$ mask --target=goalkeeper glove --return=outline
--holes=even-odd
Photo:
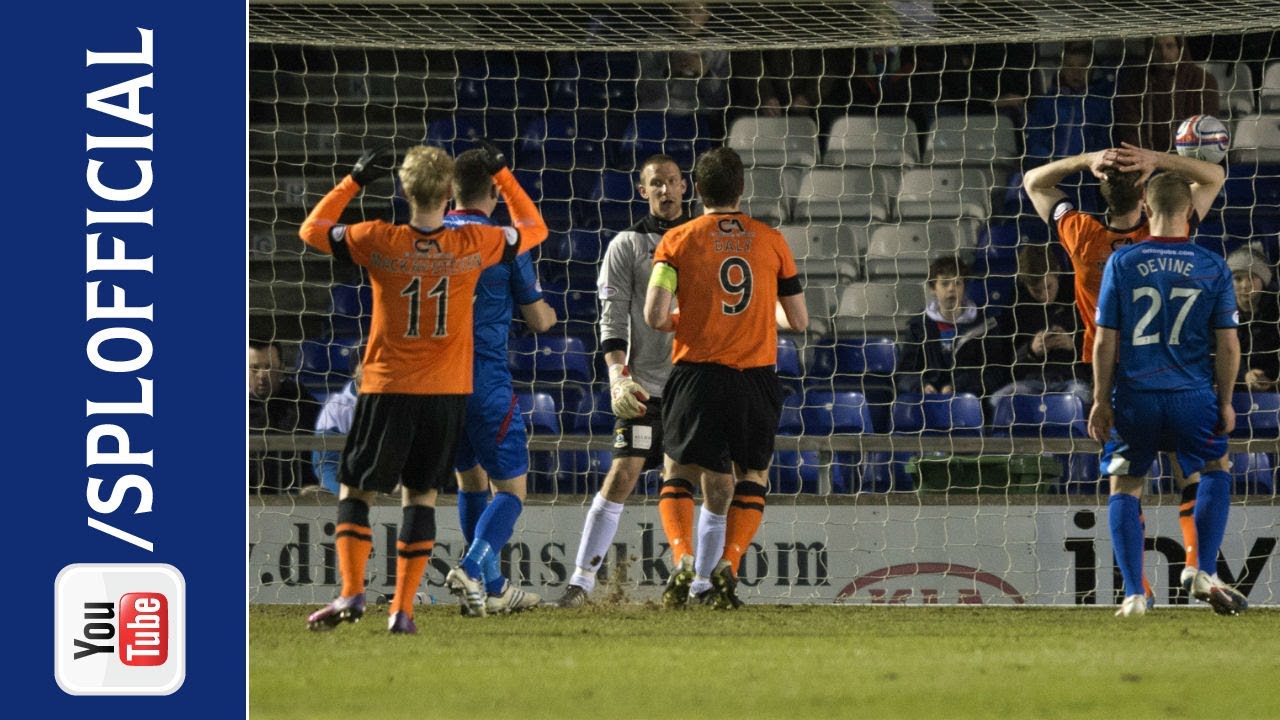
[[[621,364],[614,364],[609,366],[611,405],[615,416],[623,420],[631,419],[645,415],[647,410],[645,402],[651,395],[632,379],[628,368]]]
[[[359,158],[351,170],[350,174],[357,184],[363,187],[376,180],[392,169],[392,164],[388,161],[393,149],[390,145],[383,145],[367,151]]]
[[[502,151],[494,144],[486,140],[480,139],[477,142],[484,155],[484,159],[486,171],[492,176],[508,166],[507,159]]]

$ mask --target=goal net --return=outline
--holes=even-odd
[[[1070,291],[1076,269],[1022,187],[1023,173],[1053,160],[1130,139],[1173,151],[1172,129],[1183,114],[1212,114],[1228,128],[1227,183],[1192,240],[1224,256],[1251,245],[1260,255],[1259,328],[1274,305],[1280,266],[1280,1],[1225,1],[1202,13],[1172,2],[1118,1],[563,3],[255,2],[249,3],[249,305],[251,344],[272,344],[250,363],[282,380],[267,417],[251,415],[249,471],[251,601],[295,603],[325,602],[337,591],[333,496],[320,486],[342,444],[344,424],[321,404],[344,393],[366,332],[371,301],[362,277],[303,247],[297,233],[304,216],[365,150],[386,142],[437,145],[456,155],[485,137],[503,149],[552,231],[536,255],[538,276],[561,322],[538,336],[514,321],[509,360],[531,442],[530,501],[502,560],[506,575],[548,598],[558,596],[572,571],[585,513],[609,466],[613,429],[598,333],[597,271],[610,239],[649,212],[635,188],[643,159],[659,151],[675,158],[690,180],[689,209],[698,213],[690,170],[698,152],[723,144],[738,150],[747,166],[743,210],[781,229],[798,262],[812,323],[807,333],[779,335],[777,368],[787,391],[763,525],[739,572],[748,602],[1110,604],[1121,592],[1107,531],[1107,492],[1085,424],[1087,367],[1052,376],[1045,361],[1025,358],[1014,309],[1034,302],[1023,281]],[[1276,562],[1279,387],[1262,385],[1235,395],[1240,421],[1231,441],[1233,504],[1219,571],[1258,604],[1276,604],[1280,591]],[[659,478],[650,472],[629,500],[595,597],[642,601],[656,598],[670,573],[669,556],[656,509]],[[1146,571],[1161,603],[1187,604],[1177,579],[1184,560],[1175,483],[1163,460],[1152,471],[1145,500]],[[369,590],[392,594],[398,502],[390,496],[372,510],[376,537]],[[444,495],[437,516],[441,531],[422,594],[443,597],[443,577],[463,549],[452,496]],[[928,275],[948,273],[964,278],[960,310],[933,324],[956,329],[922,340],[910,325],[931,313]],[[342,218],[408,221],[407,208],[390,181],[363,190]],[[1107,209],[1089,173],[1074,173],[1057,184],[1077,209],[1100,216]],[[1161,39],[1176,35],[1177,92],[1159,86]],[[1036,304],[1045,328],[1077,313],[1066,292]],[[1263,339],[1245,359],[1274,368]],[[1069,357],[1080,351],[1080,334],[1065,330]],[[1013,382],[1030,377],[1050,381],[1041,387]]]

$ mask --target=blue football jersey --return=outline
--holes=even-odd
[[[1114,384],[1139,391],[1177,391],[1211,387],[1214,378],[1212,354],[1216,343],[1215,329],[1236,327],[1238,322],[1231,274],[1222,257],[1192,243],[1152,239],[1115,250],[1105,266],[1096,317],[1098,326],[1118,331],[1118,357]]]
[[[542,299],[542,293],[529,252],[519,254],[512,263],[500,263],[483,270],[476,288],[473,310],[475,385],[485,384],[488,378],[481,377],[481,373],[500,373],[510,379],[506,368],[509,333],[515,304],[524,305]],[[445,216],[444,223],[448,228],[470,223],[496,225],[490,218],[482,214],[463,211],[452,211]]]

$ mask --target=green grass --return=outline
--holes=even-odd
[[[304,617],[311,607],[254,605],[250,610],[250,712],[254,719],[288,719],[591,718],[1185,718],[1212,716],[1240,720],[1280,716],[1280,691],[1276,688],[1280,610],[1258,608],[1234,619],[1215,616],[1206,608],[1160,608],[1142,618],[1121,621],[1110,608],[747,606],[733,613],[697,608],[675,613],[640,605],[597,606],[578,610],[538,609],[520,615],[462,619],[453,604],[417,609],[418,636],[388,636],[385,606],[371,606],[363,622],[326,633],[307,632]]]

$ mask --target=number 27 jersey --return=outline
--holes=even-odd
[[[777,354],[777,329],[775,309],[778,296],[801,293],[795,263],[784,237],[773,228],[742,213],[713,213],[696,218],[665,233],[655,252],[654,263],[665,263],[677,271],[677,301],[680,317],[673,342],[672,362],[716,363],[740,370],[775,365]]]
[[[1209,387],[1214,377],[1212,356],[1216,329],[1237,327],[1238,323],[1231,275],[1222,257],[1184,240],[1152,239],[1119,249],[1109,258],[1104,272],[1096,317],[1098,326],[1117,330],[1118,342],[1116,385],[1140,391],[1181,391]]]

